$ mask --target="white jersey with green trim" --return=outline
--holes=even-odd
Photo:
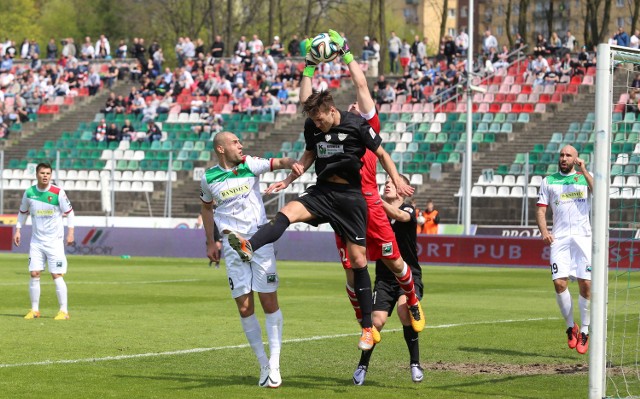
[[[268,222],[259,186],[259,175],[272,170],[272,160],[249,156],[245,156],[242,162],[233,169],[224,169],[220,165],[216,165],[206,170],[201,180],[201,191],[200,198],[204,203],[215,203],[214,219],[219,231],[232,230],[245,235],[255,234],[259,226]]]
[[[57,240],[62,240],[64,236],[64,226],[62,216],[67,214],[72,211],[72,206],[64,190],[52,184],[47,189],[41,190],[35,185],[27,189],[24,193],[20,207],[20,213],[30,213],[32,220],[32,232],[31,243],[50,243]]]
[[[552,230],[554,238],[564,237],[572,235],[583,236],[591,236],[590,211],[590,201],[588,184],[585,176],[581,173],[576,172],[566,175],[559,172],[544,178],[540,187],[537,206],[551,206],[553,214],[553,225]]]

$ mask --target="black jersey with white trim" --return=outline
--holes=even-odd
[[[406,222],[401,222],[391,219],[390,222],[393,229],[401,256],[406,263],[411,269],[414,276],[421,278],[422,272],[418,259],[417,246],[417,236],[416,232],[417,220],[415,209],[410,203],[403,203],[399,208],[410,215],[410,220]],[[381,260],[376,261],[376,278],[382,280],[395,281],[395,276]]]
[[[315,163],[315,168],[319,181],[326,180],[331,176],[338,176],[346,180],[352,185],[360,187],[361,183],[360,170],[362,166],[361,159],[367,148],[375,152],[381,143],[381,138],[362,117],[346,112],[340,111],[340,124],[333,127],[326,133],[317,128],[314,122],[308,117],[305,123],[304,131],[306,150],[314,152],[316,156]]]

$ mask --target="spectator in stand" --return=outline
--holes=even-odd
[[[509,54],[510,52],[508,46],[504,45],[502,46],[502,50],[500,53],[496,53],[495,56],[495,61],[492,59],[493,66],[496,70],[502,68],[508,68],[509,64]]]
[[[110,58],[110,45],[108,40],[104,34],[101,34],[99,39],[97,41],[95,47],[95,57],[97,58],[106,59]]]
[[[110,92],[107,99],[105,103],[105,107],[101,111],[106,114],[115,112],[115,109],[117,100],[116,96],[114,92]]]
[[[634,33],[631,37],[629,41],[629,47],[635,49],[636,49],[640,48],[640,29],[636,29]]]
[[[390,67],[390,71],[393,75],[399,72],[398,63],[398,57],[403,44],[402,40],[398,37],[397,37],[395,32],[391,31],[391,36],[388,41],[388,46]]]
[[[148,124],[147,135],[147,140],[150,142],[156,141],[160,141],[162,138],[162,132],[158,125],[154,122],[149,120]]]
[[[560,80],[560,78],[558,74],[553,70],[547,72],[544,77],[544,83],[542,83],[546,86],[553,85],[557,84]]]
[[[275,116],[280,112],[281,108],[281,104],[277,97],[273,96],[270,92],[266,92],[266,100],[263,109],[263,115],[269,112],[271,115],[271,121],[275,123]]]
[[[52,39],[51,37],[47,46],[47,59],[50,60],[56,60],[58,56],[58,48],[54,38],[52,36]]]
[[[459,34],[456,36],[454,44],[455,44],[456,52],[458,54],[462,57],[466,56],[469,45],[469,37],[467,33],[465,28],[461,28]],[[424,56],[420,58],[421,60]]]
[[[124,124],[121,129],[120,134],[121,140],[135,141],[136,137],[136,133],[134,128],[132,124],[131,123],[130,119],[125,119]]]
[[[419,233],[426,234],[438,234],[438,226],[440,222],[439,212],[434,208],[434,204],[433,200],[429,199],[427,200],[426,209],[420,215],[425,219],[421,226]]]
[[[211,48],[211,56],[217,59],[222,58],[224,54],[224,43],[221,36],[217,34]]]
[[[115,54],[116,59],[120,59],[121,60],[126,59],[127,55],[127,46],[124,40],[120,40],[117,48]]]
[[[411,45],[410,51],[411,55],[413,55],[417,56],[418,54],[418,46],[421,42],[418,35],[415,35],[414,37],[414,41]]]
[[[85,37],[85,41],[82,46],[81,51],[81,58],[86,59],[91,59],[95,58],[95,49],[91,41],[91,39],[89,36]]]
[[[514,43],[513,50],[521,50],[526,44],[524,39],[521,35],[520,33],[516,33]]]
[[[387,81],[383,89],[378,91],[377,100],[378,104],[390,104],[396,101],[396,92],[391,83]]]
[[[550,54],[553,55],[559,55],[559,52],[562,48],[562,44],[561,40],[556,32],[552,32],[548,45],[548,49]]]
[[[532,71],[534,75],[539,75],[537,74],[541,73],[545,74],[550,71],[550,68],[547,60],[542,54],[538,54],[537,58],[531,63],[531,65]]]
[[[43,97],[39,86],[35,86],[35,87],[31,92],[27,91],[24,95],[26,102],[26,109],[27,113],[32,114],[36,114],[43,103]]]
[[[244,92],[240,100],[235,103],[234,106],[233,110],[236,112],[241,113],[246,113],[252,106],[252,97],[249,91],[244,91]]]
[[[89,91],[89,95],[94,97],[97,93],[100,87],[101,83],[101,79],[99,73],[98,75],[97,67],[92,67],[91,72],[87,81],[87,86]]]
[[[274,36],[273,41],[269,49],[269,53],[272,57],[280,59],[284,57],[283,47],[280,41],[280,37],[278,36]]]
[[[495,36],[492,35],[490,30],[486,30],[484,34],[482,49],[485,56],[486,56],[490,53],[490,49],[494,47],[497,51],[498,46],[498,42]]]
[[[131,106],[130,107],[130,112],[136,115],[140,115],[146,107],[146,103],[144,98],[141,93],[137,92],[136,92],[134,97],[132,101],[130,101]]]
[[[116,99],[113,111],[116,114],[125,114],[127,105],[126,101],[122,95],[118,95]]]
[[[580,63],[581,67],[585,68],[585,69],[592,66],[595,66],[595,55],[592,55],[589,51],[588,53],[587,48],[586,46],[582,46],[581,52],[579,53],[578,58],[578,62]]]
[[[576,73],[578,68],[580,64],[574,59],[572,59],[571,54],[567,51],[561,61],[560,68],[560,72],[562,76],[567,76],[571,77]]]
[[[297,34],[294,34],[291,40],[288,45],[287,49],[290,57],[296,57],[300,55],[300,42]]]
[[[416,82],[411,85],[411,103],[424,103],[426,100],[423,90],[420,85],[419,82]]]
[[[548,54],[548,45],[547,41],[542,34],[538,34],[537,36],[536,43],[535,47],[533,48],[534,56],[543,55],[543,56]]]
[[[37,72],[42,68],[42,60],[40,60],[39,55],[38,53],[33,53],[31,57],[31,61],[29,65],[29,67],[32,71]]]
[[[13,67],[13,56],[9,53],[7,51],[3,57],[1,62],[0,63],[0,74],[3,73],[9,73]]]
[[[157,108],[157,113],[160,114],[164,114],[169,112],[174,102],[173,96],[173,92],[169,89],[163,96],[160,100],[159,104]]]
[[[457,52],[457,50],[453,37],[449,35],[446,35],[444,39],[444,44],[443,53],[446,58],[447,64],[451,64],[454,63],[454,59]]]
[[[362,60],[366,62],[375,54],[372,43],[370,40],[369,36],[365,36],[363,41],[362,54]]]
[[[248,44],[248,48],[249,52],[253,55],[261,55],[264,51],[264,45],[260,38],[259,38],[257,34],[254,34],[252,39]]]
[[[407,69],[409,63],[411,59],[411,47],[407,41],[403,39],[402,43],[402,47],[401,47],[399,56],[401,69],[399,70],[400,74],[405,74],[408,72]]]
[[[108,144],[112,142],[118,142],[122,139],[121,134],[118,128],[117,127],[116,123],[111,123],[107,128],[105,133],[106,141]]]
[[[30,57],[30,50],[29,52],[30,43],[28,39],[24,38],[22,45],[21,43],[20,52],[20,58],[23,59],[29,59]]]
[[[101,119],[101,120],[94,130],[94,134],[92,140],[96,142],[100,142],[105,141],[106,137],[106,135],[107,125],[105,119]]]
[[[112,59],[109,64],[107,72],[105,75],[105,80],[107,88],[111,89],[113,85],[113,84],[117,79],[119,75],[119,69],[117,65],[115,60]]]
[[[564,52],[568,53],[572,53],[574,51],[576,44],[577,41],[570,31],[567,31],[566,39],[564,45],[563,43],[563,48]]]
[[[624,30],[623,26],[620,26],[617,33],[615,34],[613,38],[615,39],[617,45],[620,46],[629,47],[630,41],[630,39],[628,35]]]
[[[157,109],[160,102],[155,93],[153,93],[149,96],[151,97],[148,103],[142,112],[142,122],[144,123],[149,122],[153,122],[157,116]]]

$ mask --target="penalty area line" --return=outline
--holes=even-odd
[[[146,353],[125,355],[78,359],[56,360],[48,360],[36,362],[0,364],[0,368],[8,368],[32,366],[41,366],[65,364],[92,363],[96,362],[115,361],[166,356],[173,356],[207,352],[234,349],[246,348],[250,346],[248,344],[231,345],[227,346],[204,348],[199,348],[171,351]],[[489,324],[500,324],[524,322],[532,322],[548,320],[556,320],[560,318],[552,317],[550,318],[510,319],[504,320],[482,321],[475,322],[426,326],[427,329],[434,329],[449,328]],[[298,338],[283,340],[283,344],[315,341],[356,336],[360,333],[345,333],[339,334]],[[400,329],[390,329],[382,331],[382,333],[395,332],[403,331]]]
[[[174,280],[160,280],[138,281],[111,281],[107,282],[91,281],[79,281],[67,280],[68,285],[125,285],[148,284],[157,284],[172,283],[193,282],[206,281],[201,279],[176,279]],[[21,283],[16,282],[14,283],[0,283],[0,286],[21,286],[26,285],[26,283],[20,282]],[[41,282],[41,285],[52,285],[55,283],[48,281],[44,281],[46,282]]]

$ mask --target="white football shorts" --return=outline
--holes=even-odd
[[[592,265],[591,261],[592,241],[592,236],[566,236],[555,240],[551,245],[550,252],[550,263],[552,276],[552,280],[559,278],[578,278],[586,280],[591,280],[591,271]]]
[[[276,268],[276,261],[273,243],[268,244],[260,248],[253,253],[253,257],[251,261],[247,262],[242,261],[238,253],[229,245],[226,234],[223,239],[223,252],[226,265],[226,270],[231,293],[233,298],[237,298],[253,291],[261,293],[269,293],[276,292],[279,284],[279,281]]]
[[[51,243],[41,243],[39,242],[30,244],[29,259],[29,271],[44,271],[46,265],[50,274],[66,274],[67,270],[67,260],[64,249],[64,244],[62,240]]]

